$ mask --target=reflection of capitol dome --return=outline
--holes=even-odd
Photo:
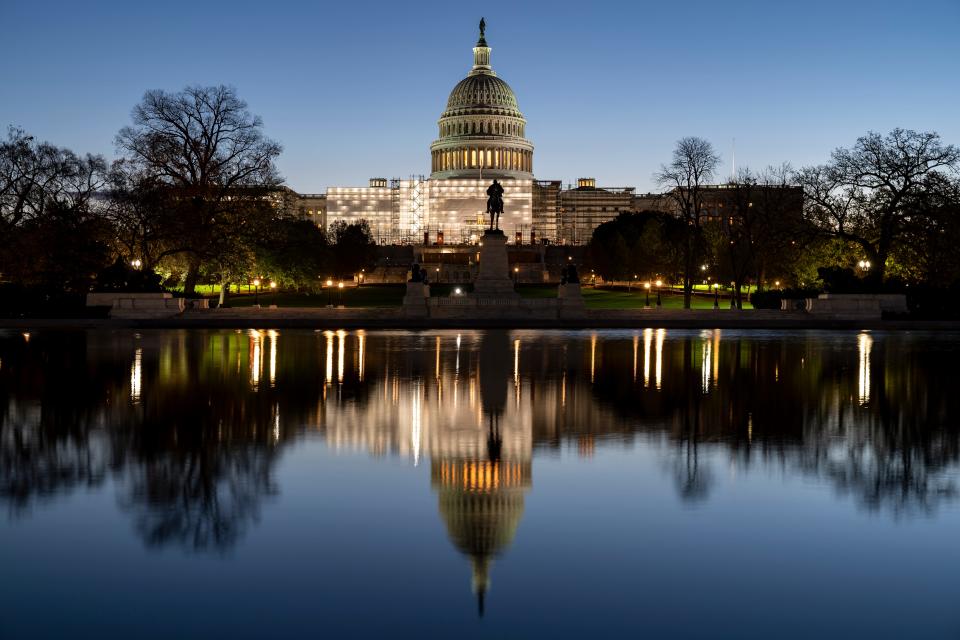
[[[473,574],[473,589],[477,593],[480,612],[482,616],[484,595],[490,584],[489,570],[492,559],[511,544],[524,511],[524,492],[530,485],[531,462],[453,460],[449,461],[433,461],[431,470],[432,483],[439,493],[439,511],[446,525],[449,537],[456,547],[471,559]]]
[[[460,81],[450,93],[446,109],[439,120],[439,138],[431,146],[432,178],[458,178],[501,177],[532,178],[533,145],[524,137],[526,121],[519,110],[515,94],[508,84],[497,76],[490,65],[490,49],[482,31],[474,51],[474,64],[467,77]]]

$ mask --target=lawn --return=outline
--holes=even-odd
[[[405,292],[404,285],[365,285],[361,287],[352,287],[325,289],[318,293],[310,294],[290,291],[262,292],[257,296],[252,293],[230,294],[227,304],[232,307],[242,307],[251,306],[258,302],[262,306],[276,305],[280,307],[322,307],[329,304],[356,307],[400,306]],[[646,305],[647,298],[644,290],[602,289],[584,287],[582,291],[588,309],[640,309]],[[553,285],[523,285],[517,288],[523,298],[556,298],[558,288]],[[682,309],[683,297],[681,292],[665,291],[661,293],[662,309]],[[470,285],[432,284],[431,295],[437,297],[451,295],[458,286],[465,292],[470,290]],[[693,309],[713,309],[713,296],[695,295],[692,302]],[[720,309],[729,309],[729,296],[720,295]],[[656,294],[652,291],[649,298],[651,308],[656,306]],[[744,308],[748,309],[753,307],[744,301]]]
[[[586,307],[593,309],[632,309],[645,308],[647,301],[646,290],[598,289],[585,286],[582,290]],[[518,288],[519,293],[526,298],[554,298],[557,294],[557,287],[548,285],[525,285]],[[665,290],[661,293],[662,309],[680,309],[684,306],[682,293]],[[714,302],[713,296],[695,295],[690,305],[695,309],[712,309]],[[729,294],[725,295],[721,292],[719,304],[721,309],[729,309],[730,305]],[[650,307],[656,307],[656,293],[652,290],[649,297]],[[745,299],[744,309],[753,309]]]
[[[329,304],[356,307],[400,306],[406,288],[402,285],[366,285],[361,287],[345,287],[341,290],[336,288],[326,289],[313,294],[283,291],[272,293],[261,292],[257,297],[253,293],[233,294],[228,297],[228,305],[232,307],[253,306],[258,300],[261,306],[277,305],[279,307],[322,307]]]

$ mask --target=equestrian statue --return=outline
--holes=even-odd
[[[499,230],[499,218],[504,210],[503,196],[504,190],[503,186],[495,179],[486,192],[488,196],[487,205],[487,213],[490,214],[490,231]]]

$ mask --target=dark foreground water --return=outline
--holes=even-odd
[[[517,637],[958,638],[960,626],[960,334],[640,330],[588,332],[468,332],[156,331],[0,333],[0,638],[83,637]]]

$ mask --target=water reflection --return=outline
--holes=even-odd
[[[862,507],[899,517],[934,512],[939,505],[956,499],[960,449],[957,336],[850,333],[749,334],[730,331],[687,332],[646,329],[633,332],[448,332],[146,331],[141,334],[42,332],[3,335],[0,341],[0,495],[14,518],[55,496],[114,479],[121,504],[145,544],[222,551],[230,549],[258,519],[264,502],[281,492],[274,469],[285,448],[314,433],[332,448],[406,457],[414,467],[428,462],[439,511],[453,544],[470,560],[473,586],[482,610],[494,558],[508,547],[520,524],[537,451],[553,449],[590,457],[601,447],[627,446],[641,439],[655,447],[680,499],[694,505],[709,501],[718,472],[706,452],[723,452],[731,472],[744,473],[761,464],[829,483]]]

